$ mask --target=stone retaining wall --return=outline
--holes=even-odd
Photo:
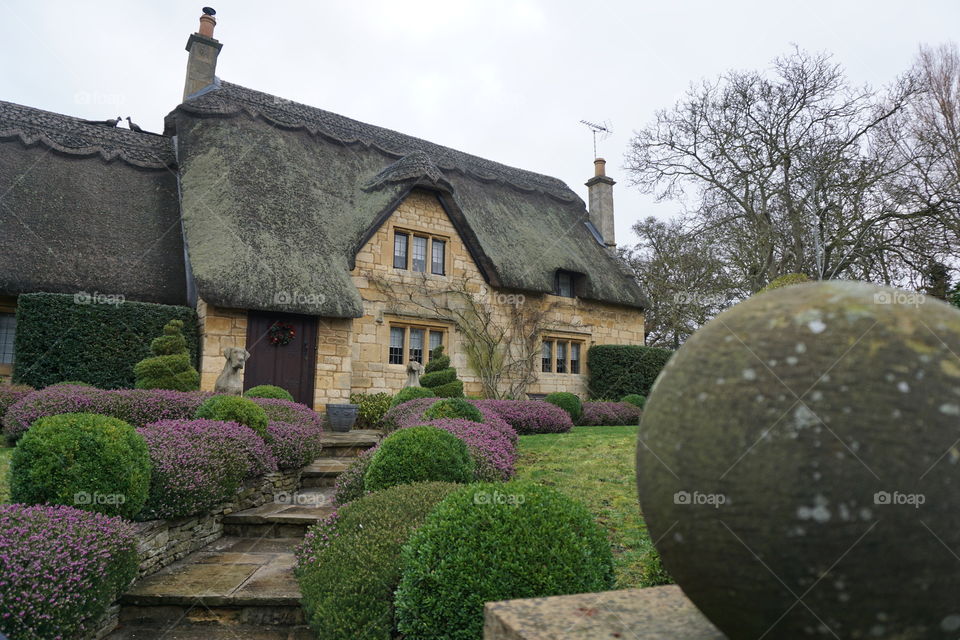
[[[208,513],[169,520],[154,520],[135,524],[138,540],[138,552],[140,556],[138,579],[151,574],[220,538],[223,530],[222,517],[231,513],[260,506],[274,499],[275,494],[286,492],[291,494],[299,489],[301,469],[273,473],[246,481],[233,500],[223,504]]]

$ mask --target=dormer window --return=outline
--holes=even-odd
[[[563,297],[575,297],[575,288],[576,274],[566,271],[558,270],[556,273],[555,287],[554,294]]]
[[[394,269],[408,270],[419,273],[430,273],[434,275],[446,275],[446,251],[447,239],[420,232],[396,230],[394,234],[394,242],[393,265]]]

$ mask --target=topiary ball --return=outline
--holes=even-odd
[[[470,485],[450,495],[428,516],[403,550],[403,574],[395,595],[398,630],[406,638],[441,638],[455,640],[471,640],[483,637],[483,603],[498,600],[603,591],[613,587],[613,560],[607,536],[584,506],[552,488],[513,482]]]
[[[425,412],[423,417],[427,420],[450,418],[464,419],[479,423],[483,422],[483,416],[479,409],[467,400],[462,398],[447,398],[439,400],[430,406]]]
[[[270,385],[257,385],[244,392],[244,397],[252,397],[276,399],[281,399],[293,402],[295,398],[288,391],[278,386]]]
[[[252,429],[263,438],[267,437],[266,427],[269,420],[264,409],[251,400],[243,397],[228,395],[216,395],[204,401],[198,408],[194,417],[198,419],[206,419],[230,422],[236,422],[247,426]]]
[[[547,395],[544,399],[547,402],[555,405],[565,410],[570,416],[574,424],[578,423],[583,411],[583,404],[579,397],[574,394],[566,392],[556,392]]]
[[[133,427],[118,419],[90,413],[67,413],[37,419],[19,440],[12,454],[10,480],[12,501],[17,503],[66,505],[107,515],[131,518],[141,510],[147,499],[152,467],[146,443]]]
[[[795,638],[818,635],[842,638],[956,638],[960,623],[955,549],[960,549],[960,511],[956,510],[960,379],[960,312],[932,298],[862,283],[832,281],[785,287],[756,296],[720,314],[688,340],[666,366],[649,397],[641,425],[637,457],[638,487],[644,516],[667,569],[698,608],[732,640],[762,637]]]
[[[642,409],[644,406],[646,401],[646,397],[642,395],[638,394],[628,394],[621,399],[621,402],[628,403]]]
[[[391,640],[394,636],[393,595],[401,574],[400,550],[411,534],[440,501],[461,485],[447,483],[417,483],[398,486],[363,497],[338,509],[332,517],[309,530],[302,546],[298,549],[296,573],[301,589],[304,609],[317,637],[327,640]]]
[[[390,404],[390,407],[394,407],[413,399],[421,398],[436,397],[433,391],[422,387],[405,387],[396,394]]]
[[[474,462],[465,443],[449,432],[430,426],[416,426],[398,430],[383,440],[371,460],[364,477],[364,483],[366,491],[376,491],[396,485],[430,481],[467,483],[473,479]]]

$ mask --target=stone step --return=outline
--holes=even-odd
[[[321,457],[303,469],[301,476],[301,486],[305,488],[332,487],[336,480],[336,478],[351,465],[354,459],[347,457]]]
[[[382,432],[377,430],[353,430],[345,433],[333,432],[327,432],[322,436],[323,452],[326,457],[354,457],[378,443],[382,437]]]
[[[304,622],[299,589],[293,574],[295,546],[300,543],[300,538],[280,538],[260,539],[225,537],[162,570],[137,582],[121,597],[120,625],[107,640],[122,640],[159,637],[184,639],[226,637],[272,640],[276,638],[299,638]],[[233,636],[197,635],[194,626],[215,630],[234,631]],[[252,627],[259,635],[238,633]]]
[[[246,625],[214,626],[203,622],[195,623],[184,620],[170,625],[124,625],[108,636],[106,640],[307,640],[314,640],[314,636],[306,625],[269,627]]]
[[[273,501],[257,507],[229,514],[223,517],[222,523],[225,535],[230,536],[270,538],[302,538],[310,526],[317,523],[333,511],[331,487],[316,487],[303,489],[295,494],[282,494]]]

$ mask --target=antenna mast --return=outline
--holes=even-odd
[[[591,130],[593,137],[594,158],[599,157],[597,151],[597,133],[601,134],[601,140],[605,140],[613,133],[610,127],[609,121],[605,121],[602,125],[585,120],[581,120],[580,123],[585,125]]]

